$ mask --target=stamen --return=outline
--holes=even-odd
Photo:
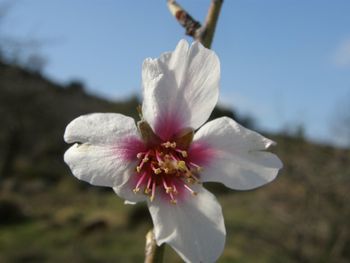
[[[181,154],[183,158],[189,157],[188,156],[187,151],[186,151],[179,149],[175,149],[175,151]]]
[[[196,181],[192,178],[189,178],[185,181],[190,184],[194,184],[195,182]]]
[[[176,142],[171,142],[167,141],[167,142],[161,144],[163,147],[168,148],[176,148]]]
[[[204,169],[202,167],[192,162],[189,162],[190,165],[195,167],[198,173],[199,172],[200,172]]]
[[[140,164],[136,167],[136,171],[139,173],[144,165],[144,164],[148,162],[149,160],[148,155],[149,157],[149,152],[147,152],[145,156],[142,160]]]
[[[152,170],[153,170],[155,174],[160,174],[162,172],[160,168],[152,168]]]
[[[152,193],[150,197],[150,201],[152,202],[154,200],[155,196],[155,194],[156,182],[154,181],[152,185]]]
[[[159,164],[163,163],[164,162],[162,158],[161,159],[161,155],[157,150],[156,153],[156,158]]]
[[[183,186],[194,196],[196,196],[198,193],[192,190],[188,185],[184,184]]]
[[[191,176],[198,184],[200,182],[199,178],[193,174],[191,172]]]
[[[150,187],[152,182],[152,177],[150,176],[147,183],[147,186],[144,191],[144,192],[147,196],[151,191]]]
[[[165,189],[167,194],[168,194],[172,192],[172,188],[168,186],[164,177],[163,176],[162,180],[164,188]]]
[[[153,163],[152,162],[151,167],[152,169],[155,174],[160,174],[162,172],[160,168],[159,167],[155,167],[155,164]]]
[[[135,194],[140,191],[140,188],[139,187],[143,181],[147,174],[148,173],[144,172],[137,182],[137,183],[134,189],[133,190]]]
[[[176,156],[172,154],[167,155],[170,157],[168,157],[170,161],[171,160],[178,162],[176,161],[180,161],[180,159]]]
[[[175,185],[175,184],[172,184],[172,187],[173,191],[172,191],[176,196],[178,193],[177,189]]]
[[[171,192],[169,193],[171,200],[169,201],[173,204],[177,204],[177,200],[176,200]]]
[[[197,177],[192,173],[189,171],[184,175],[187,177],[186,181],[190,184],[199,183],[197,184],[201,183],[198,177]]]
[[[185,161],[181,160],[182,161],[178,161],[177,164],[177,168],[180,170],[184,171],[188,171],[188,169],[186,165]]]
[[[137,172],[136,182],[133,191],[135,193],[144,192],[152,203],[156,197],[157,191],[167,195],[170,203],[177,204],[177,197],[183,193],[188,192],[195,196],[197,193],[192,189],[194,184],[200,183],[199,178],[199,172],[202,171],[202,167],[190,161],[188,158],[187,146],[180,141],[178,143],[174,141],[165,141],[153,147],[153,146],[144,151],[137,153],[136,157],[139,159],[138,164],[135,168]]]
[[[170,148],[171,144],[168,140],[167,142],[161,144],[162,146],[166,148]]]

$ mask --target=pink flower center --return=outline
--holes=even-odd
[[[148,196],[152,202],[157,194],[175,204],[179,198],[183,197],[186,192],[196,196],[197,193],[190,186],[196,183],[200,183],[198,175],[202,168],[189,160],[187,151],[178,148],[175,142],[168,141],[150,149],[138,153],[137,157],[140,161],[136,168],[137,176],[136,184],[133,190],[136,193],[142,192]]]

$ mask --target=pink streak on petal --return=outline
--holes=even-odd
[[[188,157],[190,161],[196,164],[204,167],[209,165],[211,160],[213,160],[217,154],[217,151],[205,142],[201,142],[199,141],[191,144],[191,145],[188,152]]]
[[[183,121],[182,120],[176,113],[164,113],[166,114],[161,114],[157,117],[155,127],[155,132],[162,140],[166,141],[170,140],[179,132],[183,129],[182,125]]]
[[[137,153],[146,151],[147,149],[145,145],[139,138],[132,136],[124,138],[121,142],[117,143],[119,144],[115,147],[116,154],[118,155],[126,161],[135,161],[137,158]]]

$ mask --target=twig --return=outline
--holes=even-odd
[[[198,38],[199,29],[201,28],[201,24],[198,21],[194,20],[192,16],[187,12],[174,0],[168,0],[168,6],[169,10],[171,13],[185,29],[187,35],[191,36],[196,39]]]
[[[214,35],[217,22],[223,2],[223,0],[212,0],[208,10],[208,13],[205,22],[203,26],[197,21],[174,0],[167,0],[168,6],[171,13],[185,29],[187,35],[192,36],[196,40],[200,41],[205,47],[210,48],[213,40]]]
[[[153,229],[151,229],[146,235],[145,255],[145,263],[161,263],[163,262],[163,258],[165,245],[157,246],[155,238]]]
[[[202,32],[201,41],[204,46],[208,48],[210,48],[212,43],[218,18],[220,13],[221,7],[223,3],[223,0],[212,0],[209,8],[205,23],[203,27],[204,28]]]

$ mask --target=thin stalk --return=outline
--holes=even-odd
[[[206,47],[210,49],[213,39],[216,27],[222,4],[223,4],[223,0],[212,0],[210,5],[206,19],[201,37],[201,43]]]
[[[205,47],[210,48],[212,44],[213,39],[217,22],[219,17],[220,11],[224,0],[212,0],[208,10],[207,16],[204,25],[203,25],[192,17],[185,9],[174,0],[168,0],[167,2],[170,13],[176,18],[180,25],[184,27],[186,31],[186,34],[192,37],[196,40],[202,43]]]
[[[146,235],[145,255],[145,263],[163,263],[165,245],[163,243],[161,246],[157,246],[154,234],[154,230],[152,228]]]

